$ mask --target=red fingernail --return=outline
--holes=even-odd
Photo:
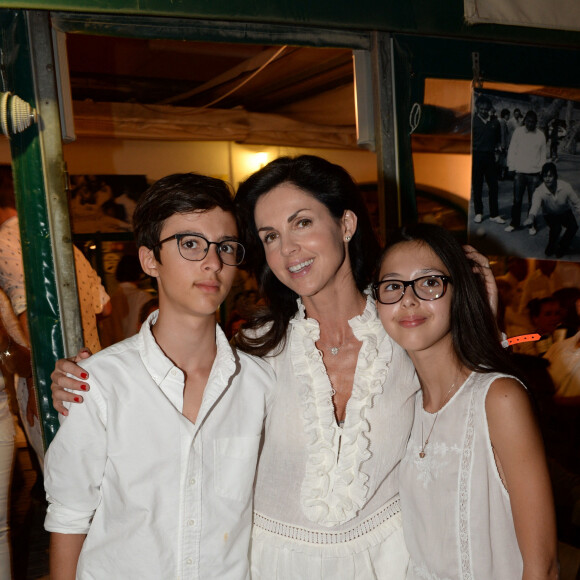
[[[80,388],[82,389],[80,390],[86,391],[88,390],[88,386],[86,384],[82,384]]]
[[[75,396],[74,399],[75,402],[79,403],[80,401],[80,397]]]
[[[86,380],[88,378],[88,374],[86,372],[82,372],[80,376],[81,378]]]

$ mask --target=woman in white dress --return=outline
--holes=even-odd
[[[238,190],[236,200],[249,231],[248,254],[255,259],[251,265],[268,306],[245,326],[235,341],[238,348],[264,357],[276,371],[278,384],[276,399],[268,419],[256,480],[251,562],[253,579],[404,579],[408,558],[402,534],[398,493],[398,467],[406,445],[413,417],[414,394],[418,388],[413,367],[407,356],[386,334],[377,317],[373,297],[366,291],[379,251],[361,198],[350,176],[342,168],[317,157],[279,158],[249,178]]]
[[[391,337],[407,351],[416,368],[421,387],[415,398],[415,418],[407,450],[400,469],[400,490],[405,538],[410,555],[408,579],[435,580],[461,579],[480,580],[550,579],[558,577],[555,520],[550,482],[540,435],[526,390],[515,377],[510,360],[497,341],[498,331],[488,305],[481,277],[472,273],[472,266],[451,234],[436,226],[421,224],[401,230],[383,254],[377,283],[373,285],[381,321]]]

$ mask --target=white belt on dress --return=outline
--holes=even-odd
[[[336,532],[328,531],[314,531],[298,526],[289,525],[269,518],[257,512],[254,512],[254,525],[267,531],[284,537],[312,544],[338,544],[350,542],[371,532],[380,526],[392,517],[400,512],[400,500],[398,497],[386,504],[378,511],[351,529]]]

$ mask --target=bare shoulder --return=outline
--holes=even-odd
[[[528,391],[520,382],[513,378],[505,377],[496,379],[490,386],[486,398],[486,410],[501,412],[503,409],[508,411],[514,407],[530,406],[530,400]]]
[[[485,406],[489,428],[493,438],[493,433],[508,433],[514,430],[521,429],[526,430],[530,429],[535,430],[535,416],[530,397],[525,387],[518,380],[511,378],[503,377],[494,381],[489,388],[485,402]]]

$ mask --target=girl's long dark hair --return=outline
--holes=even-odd
[[[495,316],[490,307],[483,275],[474,272],[475,263],[467,258],[461,245],[451,233],[439,226],[421,223],[405,227],[397,231],[389,241],[379,261],[378,271],[385,256],[396,243],[415,241],[429,246],[444,264],[452,280],[452,295],[450,316],[452,341],[455,352],[461,363],[471,370],[483,373],[497,372],[512,375],[521,379],[521,373],[511,359],[510,355],[500,344],[500,334]]]
[[[265,303],[264,307],[254,313],[244,325],[233,341],[238,348],[255,355],[264,356],[283,347],[289,322],[296,313],[298,295],[279,281],[272,272],[267,264],[262,242],[258,235],[254,218],[254,210],[259,198],[281,184],[292,184],[324,204],[335,219],[340,220],[346,210],[351,210],[358,218],[357,229],[348,246],[351,267],[357,288],[362,292],[371,281],[373,268],[380,250],[378,243],[374,235],[363,199],[351,176],[343,168],[317,156],[303,155],[295,158],[281,157],[271,162],[240,185],[235,200],[239,213],[246,252],[246,266],[255,276]]]

